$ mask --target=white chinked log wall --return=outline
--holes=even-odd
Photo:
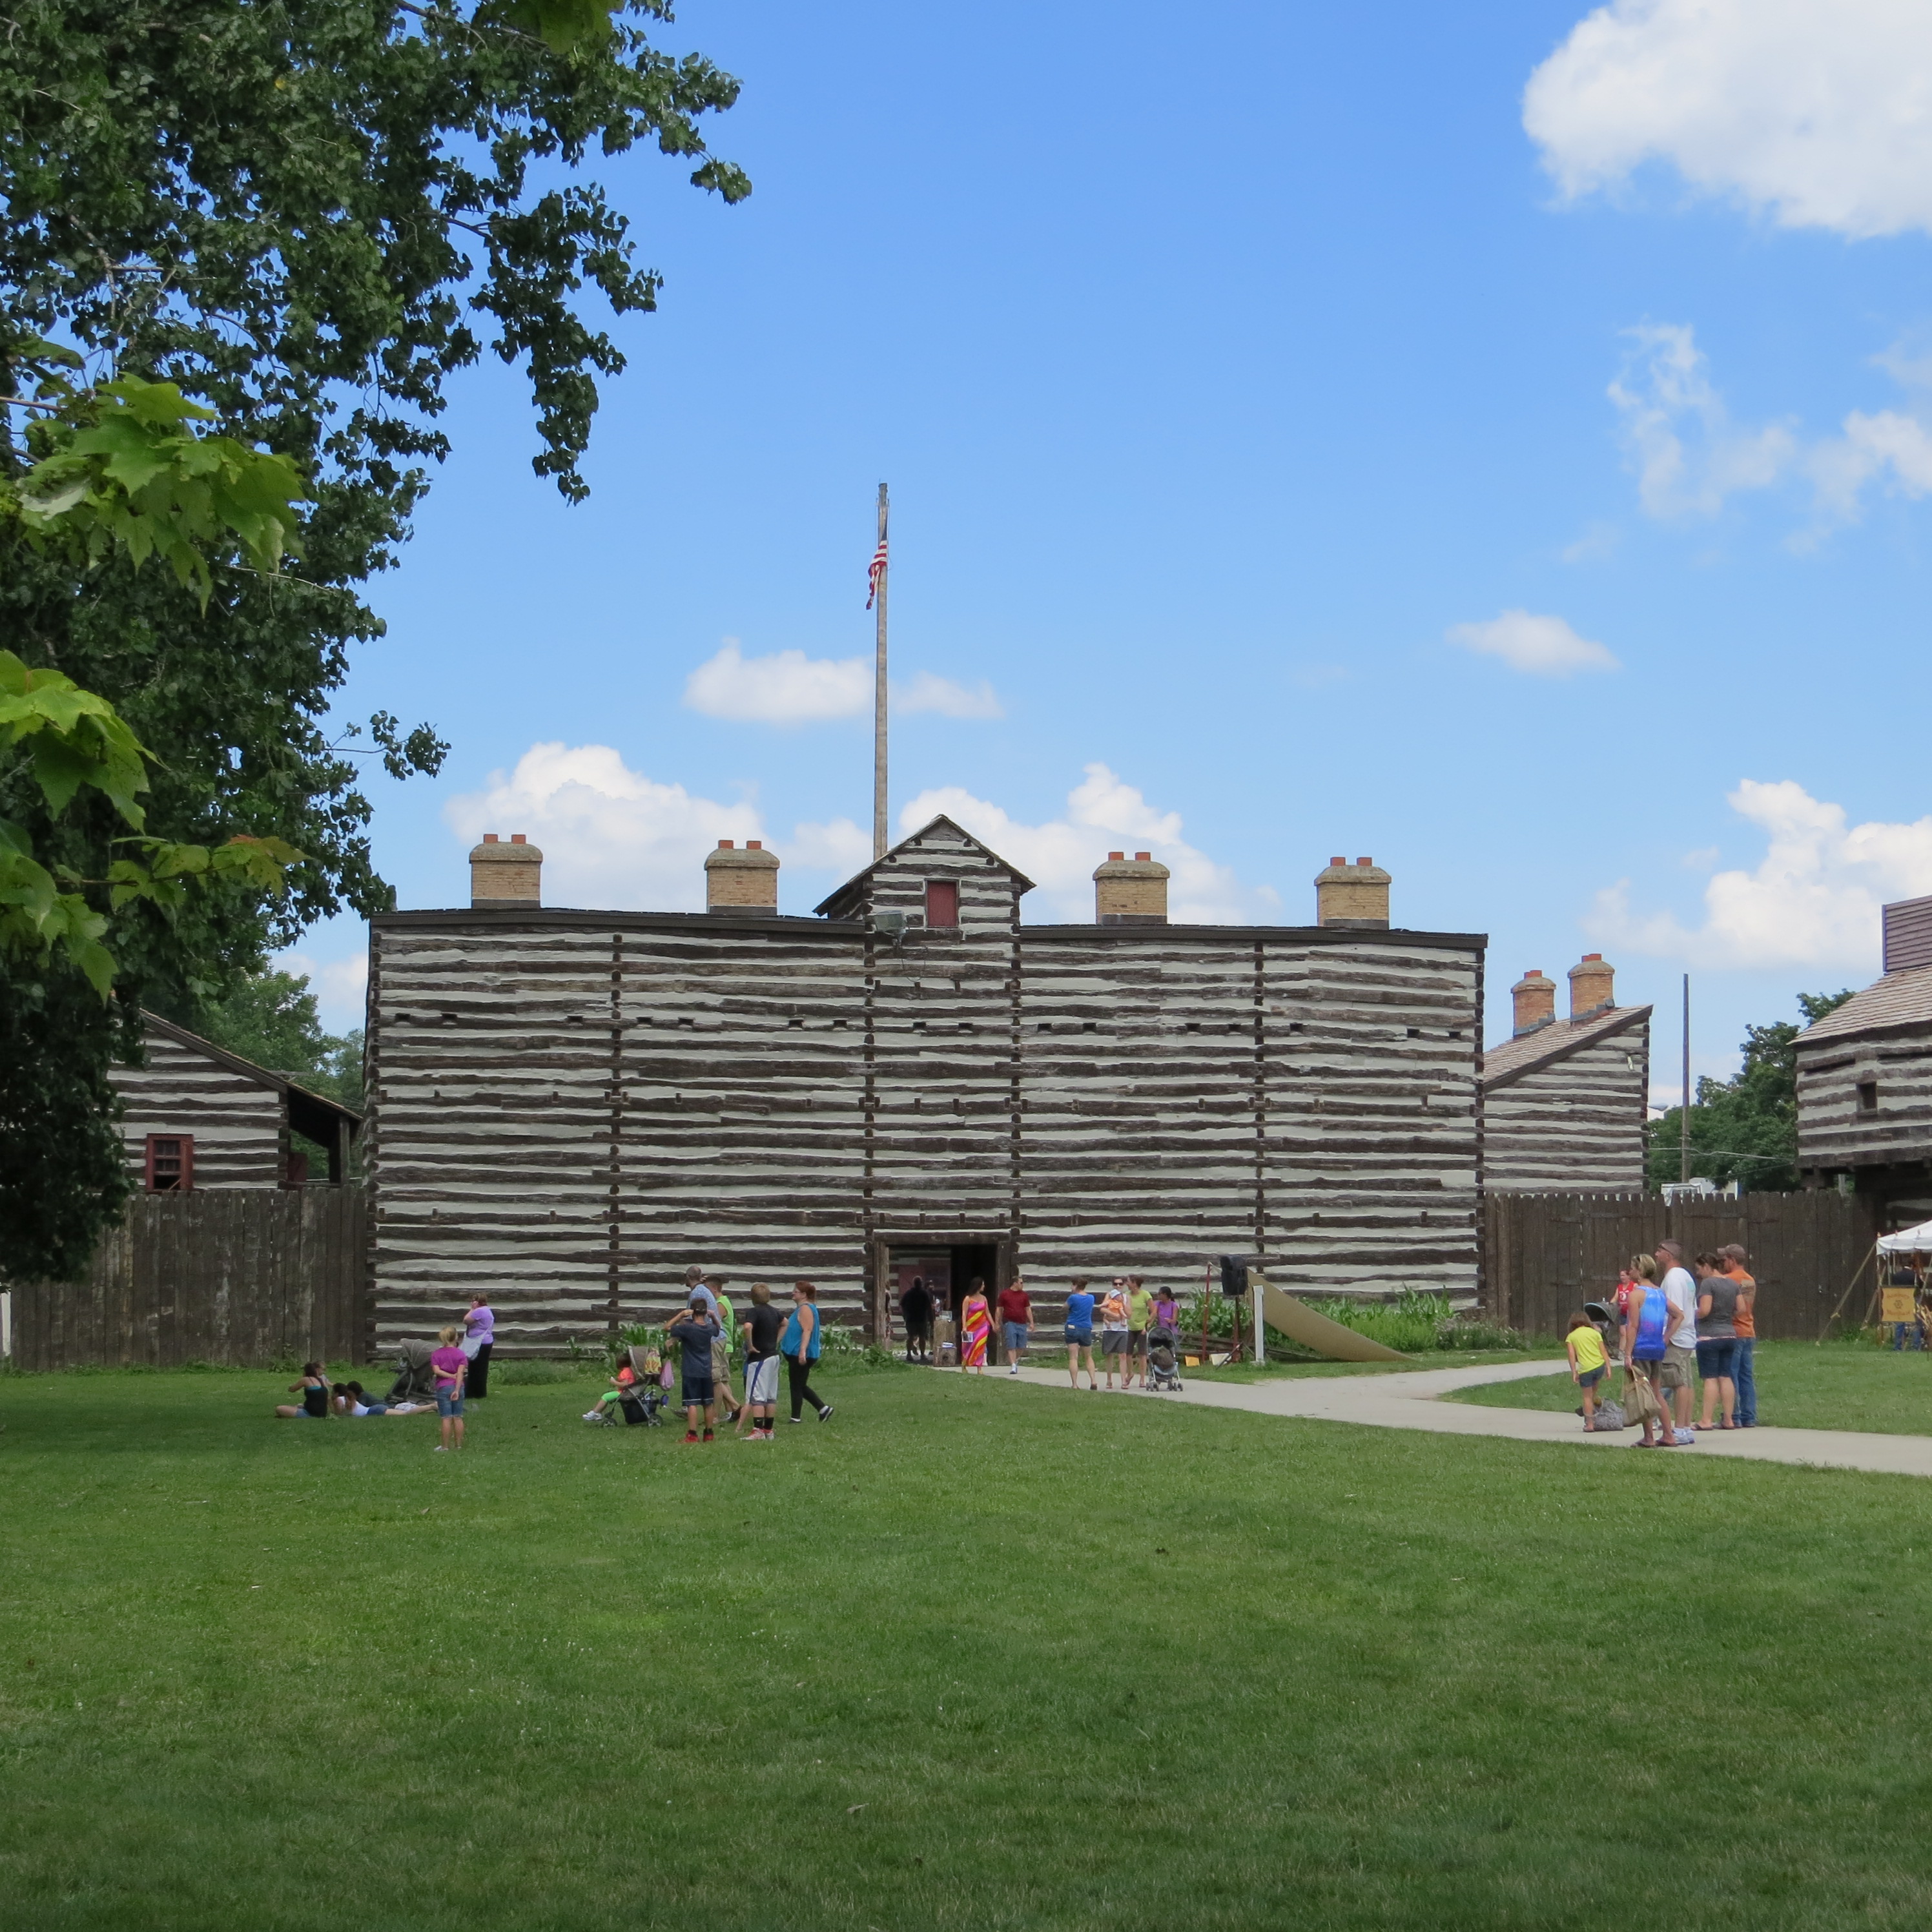
[[[217,1060],[149,1027],[144,1037],[145,1066],[112,1068],[109,1078],[124,1107],[120,1125],[126,1158],[137,1178],[146,1174],[146,1140],[149,1135],[190,1136],[194,1140],[193,1186],[195,1190],[278,1187],[286,1172],[287,1150],[282,1096],[277,1088],[237,1073]]]
[[[832,1320],[865,1320],[884,1245],[950,1238],[999,1243],[1052,1303],[1070,1274],[1133,1271],[1186,1290],[1220,1252],[1264,1258],[1279,1283],[1316,1293],[1411,1284],[1466,1298],[1476,1289],[1482,943],[1468,936],[1284,928],[1022,926],[1018,875],[942,820],[844,888],[827,919],[548,912],[411,913],[377,918],[371,936],[369,1166],[376,1347],[454,1318],[477,1291],[490,1295],[504,1352],[551,1350],[667,1311],[691,1262],[748,1282],[813,1280]],[[928,880],[958,884],[957,931],[908,928],[898,946],[868,923],[877,912],[922,917]]]
[[[1490,1088],[1484,1097],[1484,1183],[1490,1190],[1511,1192],[1618,1191],[1642,1189],[1644,1183],[1644,1134],[1648,1081],[1648,1020],[1646,1018]]]

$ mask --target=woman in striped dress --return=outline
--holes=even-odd
[[[975,1276],[971,1282],[969,1293],[962,1310],[961,1366],[963,1370],[969,1369],[983,1375],[992,1328],[990,1307],[986,1294],[983,1280]]]

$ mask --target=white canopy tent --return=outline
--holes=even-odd
[[[1932,1254],[1932,1220],[1894,1233],[1879,1237],[1876,1244],[1879,1251],[1888,1254],[1918,1252]]]

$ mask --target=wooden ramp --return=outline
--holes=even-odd
[[[1292,1340],[1333,1360],[1356,1362],[1385,1361],[1406,1362],[1409,1358],[1365,1335],[1316,1312],[1293,1296],[1274,1287],[1255,1270],[1250,1269],[1250,1284],[1258,1286],[1264,1322]]]

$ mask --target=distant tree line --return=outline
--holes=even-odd
[[[1736,1179],[1747,1192],[1788,1191],[1798,1187],[1796,1041],[1804,1027],[1789,1022],[1747,1028],[1739,1073],[1730,1081],[1700,1078],[1689,1114],[1690,1177],[1706,1177],[1722,1186]],[[1680,1105],[1648,1123],[1646,1179],[1652,1189],[1681,1178],[1683,1109]],[[1852,998],[1852,988],[1832,994],[1799,994],[1797,1000],[1806,1025],[1814,1024]]]

